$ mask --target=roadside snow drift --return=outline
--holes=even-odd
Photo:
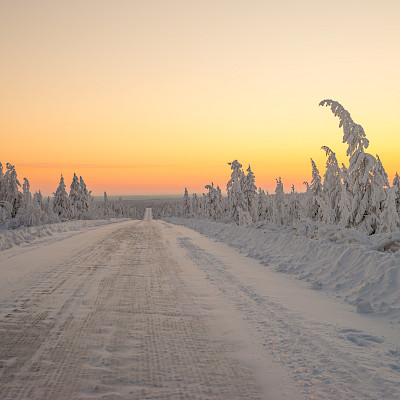
[[[261,229],[240,227],[232,224],[217,223],[206,220],[179,218],[169,218],[168,222],[186,226],[208,236],[230,245],[258,260],[263,264],[277,271],[294,275],[299,279],[309,282],[311,289],[322,290],[354,306],[357,312],[370,312],[387,314],[393,322],[400,322],[400,254],[389,252],[385,253],[375,250],[372,243],[339,244],[326,240],[315,240],[280,231],[272,227]]]
[[[123,221],[125,219],[109,219],[105,220],[78,220],[44,225],[31,227],[22,227],[17,229],[9,230],[0,228],[0,251],[25,243],[29,243],[40,238],[53,235],[55,233],[59,233],[73,231],[85,230],[107,224]]]

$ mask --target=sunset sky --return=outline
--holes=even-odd
[[[205,185],[212,181],[224,188],[230,174],[228,163],[237,158],[246,169],[249,163],[256,175],[256,184],[270,191],[275,188],[275,178],[281,175],[286,192],[293,183],[300,192],[311,174],[310,157],[315,160],[322,176],[326,158],[320,146],[327,145],[335,151],[340,162],[347,162],[339,121],[329,110],[317,105],[323,98],[338,100],[364,128],[370,143],[369,152],[379,155],[391,179],[400,166],[400,2],[396,0],[276,1],[192,0],[129,0],[7,1],[0,1],[0,162],[15,164],[20,180],[26,176],[34,189],[49,194],[55,191],[62,172],[69,187],[74,172],[81,176],[96,196],[104,192],[115,195],[166,193],[182,193],[186,185],[190,192],[202,192]]]

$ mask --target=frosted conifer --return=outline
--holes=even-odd
[[[323,220],[323,214],[324,210],[326,216],[329,211],[324,207],[325,203],[323,201],[323,189],[321,177],[314,161],[310,158],[312,167],[312,179],[310,187],[310,191],[311,197],[309,205],[308,215],[311,220],[315,221],[319,221]]]
[[[250,164],[246,173],[243,177],[241,184],[246,203],[246,207],[251,216],[253,222],[258,222],[258,214],[256,198],[257,198],[257,187],[255,184],[255,176],[251,169]]]
[[[78,218],[81,213],[82,209],[82,202],[81,189],[79,181],[77,175],[74,173],[73,179],[71,184],[70,187],[69,199],[71,204],[72,210],[72,214],[73,218]]]
[[[108,199],[107,193],[105,191],[104,194],[104,201],[103,205],[104,211],[104,216],[109,219],[110,217],[110,203]]]
[[[185,186],[185,189],[183,199],[183,206],[182,215],[187,217],[191,215],[191,207],[189,195],[187,188]]]
[[[13,218],[15,217],[19,208],[21,204],[22,196],[18,189],[21,185],[17,177],[17,174],[15,168],[12,164],[8,163],[6,165],[7,170],[2,178],[2,182],[0,198],[1,201],[9,203],[10,206],[6,206],[8,209],[11,205],[11,210],[10,217]]]
[[[272,219],[275,224],[279,225],[283,225],[285,222],[286,212],[285,214],[284,193],[283,184],[280,176],[278,179],[276,179],[277,184],[275,190],[274,202]]]
[[[61,175],[59,186],[54,194],[53,209],[54,213],[56,213],[60,218],[63,221],[70,219],[72,214],[71,209],[71,204],[69,200],[68,195],[66,191],[66,187],[63,176]]]
[[[81,175],[80,177],[79,183],[80,203],[80,208],[81,208],[79,212],[78,218],[83,219],[87,218],[88,215],[91,202],[91,196],[83,179]]]
[[[330,209],[330,217],[331,223],[335,224],[339,223],[340,217],[340,209],[339,205],[340,201],[342,186],[341,177],[341,173],[336,157],[335,153],[327,146],[323,146],[322,148],[325,152],[328,158],[326,164],[326,171],[324,175],[323,190],[323,196],[325,201]]]
[[[34,193],[33,198],[33,200],[37,202],[40,206],[41,207],[43,208],[43,199],[40,189],[39,191]]]
[[[247,216],[243,214],[248,213],[247,203],[246,199],[242,190],[242,186],[241,182],[244,176],[241,164],[236,160],[235,160],[227,165],[231,165],[231,171],[232,169],[231,178],[227,183],[227,187],[228,203],[229,211],[232,220],[239,224],[240,224],[239,218],[239,209],[242,216],[240,219],[243,222],[248,220]]]
[[[399,221],[399,216],[396,207],[396,192],[395,187],[391,187],[386,190],[386,197],[382,204],[382,211],[380,216],[379,227],[378,233],[393,232],[398,229]]]
[[[400,178],[397,172],[396,173],[393,182],[392,187],[394,187],[395,194],[396,208],[398,213],[400,214]]]
[[[196,193],[193,193],[191,200],[191,208],[193,212],[193,214],[197,217],[198,217],[200,213],[199,210],[199,202],[198,197]]]

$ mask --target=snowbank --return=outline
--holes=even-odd
[[[108,219],[106,220],[78,220],[32,227],[23,227],[16,229],[9,230],[0,228],[0,250],[4,250],[25,243],[29,243],[35,240],[35,239],[53,235],[55,233],[84,230],[107,224],[124,221],[125,219]]]
[[[273,227],[266,227],[262,229],[241,227],[231,224],[217,223],[205,220],[178,218],[168,218],[167,222],[183,225],[238,249],[277,271],[296,275],[297,278],[309,282],[311,289],[322,290],[355,306],[356,311],[362,312],[369,307],[364,304],[369,303],[374,313],[387,314],[394,320],[400,321],[400,252],[386,252],[378,251],[379,246],[371,240],[357,241],[346,240],[333,242],[327,239],[317,240],[282,231]]]

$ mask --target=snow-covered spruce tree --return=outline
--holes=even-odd
[[[397,229],[397,221],[393,223],[390,219],[397,213],[396,209],[395,192],[391,193],[387,174],[378,155],[376,155],[376,161],[373,170],[370,183],[367,187],[367,191],[370,190],[371,203],[369,208],[372,212],[365,218],[367,222],[366,226],[371,226],[373,230],[373,233],[390,232]]]
[[[118,218],[122,218],[124,215],[124,207],[122,197],[120,196],[118,200],[117,209],[117,216]]]
[[[297,225],[300,219],[300,204],[298,192],[297,194],[294,187],[294,185],[292,185],[291,193],[288,197],[287,212],[287,221],[288,225],[293,227]]]
[[[280,176],[279,179],[276,179],[277,184],[275,190],[275,194],[273,203],[272,218],[272,222],[278,225],[284,225],[286,221],[286,207],[284,199],[284,193],[283,184]]]
[[[74,173],[73,179],[71,184],[70,187],[69,199],[71,204],[72,212],[72,218],[74,219],[78,219],[82,211],[82,199],[81,188],[77,175]]]
[[[251,169],[250,164],[247,170],[247,174],[244,174],[241,183],[242,191],[244,195],[246,203],[246,207],[249,212],[254,223],[258,223],[258,219],[257,196],[257,187],[255,184],[255,176]]]
[[[18,209],[21,205],[22,197],[21,193],[19,192],[19,188],[21,185],[17,177],[17,174],[15,168],[12,164],[8,163],[6,165],[7,170],[4,174],[2,178],[1,187],[0,200],[2,203],[2,207],[10,211],[7,218],[13,218],[16,216]]]
[[[269,220],[269,201],[268,197],[263,189],[259,188],[258,197],[258,216],[257,220],[261,222],[263,222]]]
[[[197,217],[200,215],[199,205],[199,201],[198,197],[196,193],[193,193],[191,200],[191,209],[193,213],[194,216]]]
[[[376,186],[372,181],[374,176],[374,172],[379,173],[375,167],[377,160],[372,155],[365,152],[365,149],[369,147],[369,142],[361,125],[356,124],[352,119],[349,112],[337,101],[329,100],[322,100],[319,105],[330,107],[332,111],[340,120],[339,127],[343,127],[343,142],[348,144],[347,153],[349,157],[348,180],[349,189],[352,199],[350,222],[352,226],[356,228],[360,231],[369,234],[374,234],[379,228],[379,223],[380,217],[376,214],[381,202],[380,196],[376,196],[376,190],[370,185]],[[379,176],[376,181],[380,180]]]
[[[80,191],[80,196],[81,208],[80,213],[78,217],[80,219],[87,219],[88,217],[91,203],[91,192],[89,192],[85,183],[81,175],[80,177],[79,183]]]
[[[216,220],[222,220],[224,217],[225,207],[223,199],[222,192],[218,184],[216,189],[215,196],[215,214]]]
[[[33,200],[30,190],[30,185],[28,179],[24,177],[22,200],[16,216],[11,220],[9,220],[8,225],[9,228],[16,228],[22,226],[26,226],[28,227],[33,226],[42,225],[49,222],[45,212],[42,209],[38,202]]]
[[[63,176],[61,175],[59,186],[54,194],[53,209],[54,213],[56,213],[62,221],[70,220],[72,216],[71,204],[68,195],[66,191],[66,187]]]
[[[207,216],[213,220],[219,220],[223,217],[222,200],[222,194],[219,185],[216,189],[212,181],[211,185],[206,185],[205,187],[208,191],[205,198],[206,204],[205,208],[206,210]]]
[[[185,187],[184,195],[183,198],[182,211],[182,215],[186,217],[192,216],[191,215],[192,213],[191,208],[191,204],[189,194],[187,188]]]
[[[394,187],[395,194],[396,208],[398,213],[400,214],[400,178],[397,172],[397,170],[393,181],[392,187]]]
[[[251,225],[250,221],[251,219],[249,212],[247,208],[247,204],[242,188],[241,181],[244,177],[244,173],[242,169],[242,165],[236,160],[235,160],[227,165],[231,165],[231,171],[232,169],[231,178],[227,184],[228,206],[228,211],[230,215],[232,221],[240,225]]]
[[[43,207],[43,197],[40,190],[36,192],[35,192],[33,196],[33,201],[37,202],[40,206],[42,209]]]
[[[215,220],[214,202],[215,194],[214,196],[215,189],[212,181],[211,185],[206,185],[205,187],[208,191],[205,195],[205,211],[207,218],[211,218],[211,219]]]
[[[207,204],[207,197],[205,193],[202,193],[202,197],[199,199],[200,209],[200,214],[202,218],[206,218],[208,217]]]
[[[106,192],[104,192],[104,200],[103,205],[104,213],[104,217],[109,219],[110,217],[110,209],[111,209],[109,200]]]
[[[399,215],[396,208],[396,189],[393,185],[392,187],[386,190],[386,197],[382,204],[382,211],[380,215],[380,220],[379,229],[378,233],[393,232],[398,229],[399,222]]]
[[[340,170],[341,188],[340,192],[339,207],[340,218],[339,219],[339,225],[345,228],[349,228],[351,226],[352,204],[352,194],[349,188],[349,175],[346,167],[342,162],[342,167]]]
[[[322,146],[321,149],[324,150],[327,156],[326,169],[324,176],[323,189],[323,196],[328,208],[330,208],[328,215],[324,215],[324,220],[329,220],[329,223],[334,224],[338,224],[340,220],[340,209],[339,205],[341,196],[342,185],[341,178],[341,173],[335,153],[327,146]]]
[[[317,167],[313,159],[310,159],[312,168],[312,179],[311,184],[308,191],[307,190],[308,200],[306,206],[308,208],[306,212],[306,216],[313,221],[322,221],[324,218],[324,212],[326,217],[329,213],[329,212],[323,199],[323,191],[322,180]],[[329,222],[329,217],[327,219]]]
[[[299,212],[300,220],[305,220],[310,219],[309,217],[311,206],[312,200],[313,198],[311,189],[309,183],[306,181],[302,182],[305,186],[305,193],[301,196],[300,201],[300,208]]]
[[[32,202],[32,196],[30,190],[30,184],[27,178],[24,178],[24,182],[22,187],[23,191],[22,196],[22,203],[28,204]]]
[[[3,166],[1,162],[0,163],[0,195],[1,196],[3,192],[2,190],[3,184],[4,174],[3,170]],[[0,197],[0,201],[2,200],[4,200]]]

